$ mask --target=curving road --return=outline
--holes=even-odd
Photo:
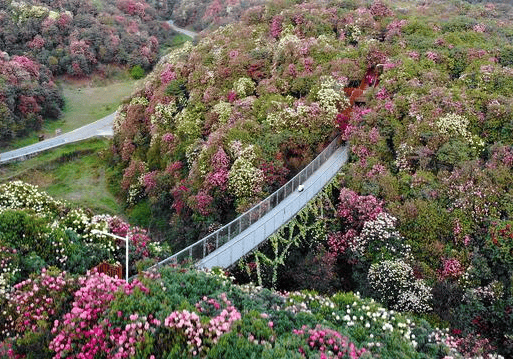
[[[95,137],[113,136],[113,130],[112,126],[116,114],[115,112],[99,120],[67,133],[18,149],[2,153],[0,153],[0,165],[15,161],[21,161],[34,156],[44,151],[66,144],[76,142]],[[173,30],[194,38],[198,35],[198,33],[175,26],[172,19],[167,22]]]
[[[168,20],[167,22],[174,31],[179,32],[190,37],[195,38],[199,35],[197,34],[199,33],[192,31],[182,28],[178,27],[175,25],[173,20]]]
[[[116,113],[113,113],[97,121],[74,130],[37,143],[25,147],[0,154],[0,165],[3,164],[15,161],[21,161],[34,156],[41,152],[63,145],[84,140],[89,138],[107,136],[113,136],[113,131],[112,126]]]

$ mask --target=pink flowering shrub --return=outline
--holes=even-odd
[[[275,38],[277,38],[280,36],[282,29],[282,27],[283,17],[278,15],[279,16],[275,16],[272,20],[270,28],[271,36]]]
[[[347,337],[332,329],[328,328],[324,328],[320,325],[317,325],[314,329],[304,326],[300,329],[294,329],[293,333],[298,336],[302,337],[305,341],[305,345],[299,348],[299,352],[307,359],[313,355],[319,355],[320,358],[345,358],[358,359],[368,350],[364,348],[358,349],[354,343],[350,341]]]
[[[211,214],[213,210],[212,205],[214,198],[205,192],[201,191],[196,195],[192,195],[194,196],[189,197],[189,204],[192,209],[196,211],[203,216],[207,216]]]
[[[383,203],[372,195],[362,196],[347,188],[342,188],[338,197],[337,212],[336,216],[339,218],[343,226],[351,227],[358,231],[363,228],[363,224],[367,221],[376,219],[377,215],[383,211]]]
[[[136,287],[143,292],[148,290],[136,279],[130,284],[126,284],[124,280],[110,277],[104,274],[99,274],[95,272],[88,272],[87,276],[78,279],[80,289],[74,293],[74,300],[71,305],[71,310],[63,316],[61,320],[54,320],[52,333],[56,335],[49,345],[49,349],[56,353],[55,358],[93,358],[103,352],[110,359],[114,344],[109,336],[109,324],[107,320],[101,320],[103,315],[116,295],[117,290],[129,296]]]
[[[204,324],[198,314],[187,310],[175,311],[168,316],[164,321],[164,326],[171,329],[174,335],[185,338],[185,343],[188,353],[193,356],[202,355],[208,351],[209,346],[216,344],[220,337],[224,334],[230,332],[232,324],[236,321],[241,319],[241,315],[238,311],[227,298],[225,292],[218,297],[222,300],[220,304],[216,299],[204,297],[195,306],[201,315],[211,316],[210,320]]]
[[[5,298],[5,304],[0,295],[0,307],[3,312],[0,318],[0,340],[9,337],[18,339],[24,345],[15,344],[10,357],[14,358],[14,351],[18,355],[25,355],[34,352],[44,352],[47,348],[49,340],[47,328],[52,325],[54,321],[60,318],[67,304],[72,299],[72,292],[78,288],[77,281],[64,272],[43,269],[40,275],[32,275],[27,279],[15,285],[12,292]]]
[[[458,279],[464,272],[464,268],[461,264],[458,259],[452,258],[448,258],[450,259],[443,259],[442,264],[442,269],[440,269],[438,273],[441,280],[443,280],[449,278],[454,279]]]

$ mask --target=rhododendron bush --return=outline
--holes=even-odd
[[[129,209],[149,203],[151,214],[173,224],[174,230],[168,237],[180,247],[206,233],[211,224],[217,226],[225,223],[236,214],[245,211],[276,189],[304,166],[332,140],[336,132],[335,119],[349,104],[342,89],[363,74],[345,41],[338,41],[331,28],[334,16],[339,16],[335,5],[328,9],[313,5],[287,7],[282,4],[275,8],[269,3],[268,13],[262,12],[258,22],[253,21],[250,9],[241,22],[222,27],[200,38],[195,47],[189,43],[165,56],[130,100],[120,107],[115,125],[114,154]],[[282,10],[279,35],[273,18],[276,12]],[[182,168],[170,175],[168,169],[178,163]],[[308,16],[308,21],[299,20]]]
[[[5,314],[0,321],[0,355],[7,358],[38,356],[46,358],[173,358],[196,357],[223,358],[246,355],[258,358],[281,357],[308,358],[368,358],[385,355],[412,357],[439,357],[445,354],[460,355],[459,349],[467,344],[456,340],[445,331],[433,328],[422,319],[388,311],[377,303],[350,293],[324,297],[311,292],[278,293],[250,285],[236,286],[221,272],[204,272],[182,267],[167,267],[156,273],[142,274],[130,284],[94,271],[78,277],[54,270],[45,270],[18,285],[7,302],[0,301],[0,308]]]
[[[6,143],[15,137],[23,135],[32,130],[39,130],[46,118],[58,118],[64,105],[64,101],[61,92],[55,83],[53,77],[48,68],[25,56],[9,55],[3,48],[0,55],[0,143]]]

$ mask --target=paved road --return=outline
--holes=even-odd
[[[197,32],[192,31],[182,28],[178,27],[175,25],[173,20],[167,20],[168,24],[170,25],[173,30],[181,33],[193,38],[194,38],[199,35],[198,34]]]
[[[111,137],[113,133],[112,125],[115,117],[115,112],[99,120],[67,133],[62,134],[46,140],[18,149],[0,154],[0,165],[3,164],[14,161],[21,161],[36,155],[41,152],[63,145],[79,141],[90,138],[106,136]]]
[[[0,153],[0,165],[15,161],[21,161],[34,156],[41,152],[66,144],[75,142],[94,137],[109,136],[113,136],[113,131],[112,126],[115,116],[115,112],[99,120],[70,132],[18,149],[8,152]],[[173,30],[194,38],[198,35],[196,32],[191,31],[175,26],[172,19],[168,21],[168,22]]]

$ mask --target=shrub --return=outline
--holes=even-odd
[[[379,263],[372,264],[369,270],[368,277],[373,296],[379,301],[397,310],[404,311],[411,311],[421,313],[433,310],[430,303],[432,298],[431,289],[427,287],[423,280],[415,279],[412,267],[400,258],[395,260],[385,260]]]
[[[136,65],[132,67],[130,71],[130,75],[133,79],[137,80],[142,78],[145,76],[145,72],[143,68],[139,65]]]

